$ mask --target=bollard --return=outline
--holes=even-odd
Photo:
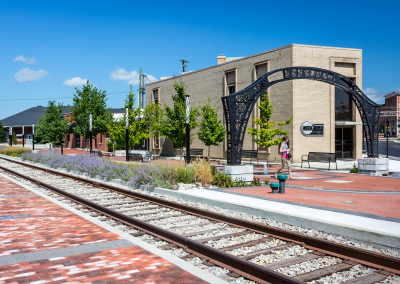
[[[61,144],[61,155],[63,155],[63,144]]]
[[[270,183],[270,188],[271,186],[272,192],[273,194],[277,194],[279,189],[280,185],[279,183]]]
[[[288,179],[288,176],[283,174],[281,174],[277,176],[278,180],[279,180],[280,188],[279,193],[284,194],[285,194],[285,180]]]

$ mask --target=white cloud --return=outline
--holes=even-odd
[[[28,68],[23,68],[14,75],[14,79],[18,82],[28,82],[28,81],[32,82],[42,78],[49,75],[49,73],[45,70],[41,70],[35,71],[37,70],[31,70]]]
[[[110,78],[112,80],[128,81],[126,82],[129,84],[134,85],[138,85],[139,83],[139,75],[137,71],[135,70],[129,72],[122,68],[121,68],[114,71],[111,71]],[[147,78],[152,82],[158,81],[155,77],[151,75],[147,75]]]
[[[33,58],[26,58],[22,55],[16,57],[12,60],[15,62],[22,62],[26,64],[35,64],[37,61],[37,59]]]
[[[76,87],[85,85],[86,84],[88,79],[83,79],[80,77],[74,77],[74,78],[66,80],[63,84],[64,85],[72,87]]]
[[[372,88],[368,88],[363,91],[365,95],[367,95],[371,100],[375,101],[379,101],[383,99],[382,96],[382,94],[378,91]]]

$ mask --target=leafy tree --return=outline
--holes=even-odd
[[[158,138],[161,134],[161,130],[163,126],[163,119],[165,114],[163,109],[162,108],[160,103],[153,103],[148,105],[147,105],[144,110],[142,116],[144,121],[146,121],[148,128],[148,132],[152,138],[153,137]]]
[[[7,140],[6,137],[6,132],[4,128],[3,124],[0,120],[0,143],[5,142]]]
[[[98,90],[95,86],[93,89],[93,84],[89,84],[89,79],[86,85],[83,86],[82,90],[77,89],[73,99],[73,108],[72,110],[73,118],[76,122],[75,133],[83,137],[87,140],[90,140],[89,115],[92,112],[92,131],[93,137],[96,137],[98,133],[107,134],[107,125],[111,125],[113,121],[113,117],[106,104],[107,99],[106,96],[106,91]]]
[[[51,99],[48,103],[47,108],[42,116],[40,117],[38,122],[35,126],[35,138],[40,139],[44,143],[53,143],[56,145],[64,143],[66,134],[69,127],[68,120],[64,118],[64,108],[63,104],[58,103],[57,106],[55,101]]]
[[[128,97],[125,102],[125,107],[128,107],[129,115],[128,119],[129,121],[129,147],[133,147],[140,144],[144,140],[148,139],[150,136],[146,127],[147,122],[143,119],[139,119],[141,114],[139,113],[141,112],[140,108],[133,109],[134,101],[133,97],[132,86]],[[122,118],[108,125],[107,126],[108,133],[111,139],[116,142],[116,149],[126,149],[126,116],[125,112]]]
[[[293,120],[289,119],[283,122],[277,122],[278,127],[275,127],[275,122],[271,121],[273,110],[272,105],[269,98],[267,94],[263,94],[261,97],[259,108],[261,112],[260,118],[257,118],[252,120],[254,124],[260,126],[255,128],[249,128],[248,130],[249,134],[256,136],[254,140],[258,146],[264,147],[268,147],[267,156],[267,168],[269,165],[269,147],[282,143],[282,139],[278,138],[274,138],[277,136],[288,135],[289,131],[282,131],[281,127],[289,124]]]
[[[225,129],[221,121],[218,116],[217,110],[211,106],[211,98],[208,98],[208,102],[201,108],[201,119],[199,128],[198,137],[208,148],[208,158],[210,158],[210,145],[218,146],[224,140],[226,133]]]
[[[16,134],[13,130],[12,137],[12,145],[10,146],[14,145],[18,145],[18,142],[16,136]]]
[[[173,103],[173,108],[167,105],[166,104],[164,109],[165,115],[162,122],[161,134],[166,137],[174,141],[176,147],[180,148],[180,159],[182,162],[183,153],[183,149],[186,145],[186,89],[183,82],[179,83],[175,82],[174,86],[176,93],[172,95]],[[195,129],[198,125],[197,119],[198,119],[200,112],[199,107],[195,106],[190,108],[190,130]],[[191,142],[192,140],[195,134],[191,134]]]

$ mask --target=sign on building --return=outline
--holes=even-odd
[[[323,136],[324,134],[324,124],[312,124],[311,122],[307,121],[306,121],[301,124],[301,133],[305,136]]]

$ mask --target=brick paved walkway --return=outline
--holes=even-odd
[[[22,217],[14,219],[0,220],[0,284],[5,283],[105,283],[111,282],[116,283],[208,283],[164,259],[128,242],[118,235],[100,227],[81,217],[39,196],[14,197],[20,195],[32,195],[33,193],[0,176],[0,217],[13,215],[30,214],[31,217]]]

